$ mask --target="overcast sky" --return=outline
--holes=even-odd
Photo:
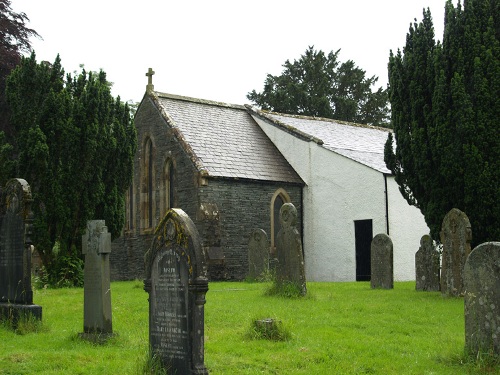
[[[257,0],[249,1],[227,0],[87,0],[83,1],[61,0],[12,0],[12,9],[17,12],[25,12],[30,20],[28,26],[38,32],[43,39],[31,39],[38,61],[46,60],[52,63],[59,52],[66,72],[80,71],[80,64],[93,71],[104,70],[113,85],[113,95],[136,102],[142,99],[147,82],[145,74],[150,66],[156,73],[152,79],[156,91],[239,104],[249,103],[245,94],[254,89],[261,92],[267,74],[279,75],[286,60],[298,59],[310,45],[326,52],[341,50],[339,56],[341,62],[351,59],[370,76],[379,76],[378,86],[386,86],[389,51],[403,48],[410,23],[415,19],[421,22],[423,9],[429,7],[433,16],[436,39],[442,39],[445,0]]]

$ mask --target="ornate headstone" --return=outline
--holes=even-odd
[[[371,288],[373,289],[377,288],[384,289],[393,289],[394,285],[393,268],[393,244],[391,239],[387,234],[381,233],[374,237],[371,243]]]
[[[87,335],[108,336],[112,334],[112,315],[111,304],[110,273],[109,256],[111,252],[111,233],[107,233],[107,228],[104,220],[95,220],[93,221],[88,221],[86,231],[82,238],[82,252],[85,256],[84,277],[84,337],[87,338]]]
[[[466,214],[458,209],[454,208],[443,218],[442,228],[440,236],[443,247],[441,277],[441,290],[442,294],[454,296],[459,296],[463,294],[463,279],[462,275],[465,262],[471,250],[471,246],[472,234],[470,222]]]
[[[248,257],[249,271],[248,276],[252,279],[256,279],[266,272],[269,266],[269,243],[267,235],[265,231],[261,229],[255,229],[250,236],[248,248]]]
[[[483,353],[492,351],[496,356],[500,356],[500,242],[487,242],[476,247],[470,254],[465,264],[463,273],[464,287],[465,338],[465,343],[466,351],[475,357],[478,353],[483,352]]]
[[[295,284],[300,290],[302,295],[307,294],[303,254],[300,234],[296,228],[297,222],[297,211],[295,207],[292,203],[284,203],[280,210],[280,220],[281,228],[277,235],[276,246],[277,259],[276,274],[276,282],[280,285],[287,283]]]
[[[433,243],[432,238],[428,235],[423,235],[420,242],[420,247],[415,256],[416,284],[416,290],[427,291],[440,291],[440,286],[439,274],[440,270],[440,256]]]
[[[204,313],[205,295],[208,289],[206,258],[201,246],[197,229],[191,219],[180,209],[170,209],[157,228],[152,244],[145,257],[146,278],[144,282],[145,289],[149,294],[149,342],[152,351],[151,355],[157,355],[169,374],[208,374],[204,364]]]
[[[42,310],[41,306],[33,304],[33,294],[31,284],[31,235],[33,219],[31,208],[32,199],[30,185],[24,179],[11,179],[7,183],[0,196],[0,318],[13,319],[14,324],[21,315],[31,315],[38,319],[42,319]]]

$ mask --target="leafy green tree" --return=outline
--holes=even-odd
[[[422,22],[411,25],[403,52],[391,53],[389,63],[389,98],[392,110],[392,121],[396,146],[391,134],[386,144],[385,159],[388,167],[393,172],[403,194],[408,202],[420,208],[430,229],[433,238],[438,239],[443,218],[451,208],[456,207],[465,212],[471,221],[474,244],[500,239],[500,144],[499,140],[500,116],[500,25],[499,0],[465,0],[463,8],[459,2],[456,7],[448,0],[445,9],[445,26],[442,44],[435,42],[431,13],[428,9],[424,10]]]
[[[378,82],[378,77],[365,78],[366,72],[355,65],[352,59],[340,64],[338,57],[340,50],[326,54],[322,51],[316,51],[311,45],[300,58],[292,63],[288,60],[283,64],[284,69],[281,75],[275,76],[268,74],[264,84],[264,89],[260,94],[253,90],[246,95],[248,99],[263,109],[283,113],[322,117],[359,123],[383,126],[388,126],[388,100],[386,90],[380,88],[374,92],[370,89]]]
[[[17,13],[11,10],[11,0],[0,0],[0,130],[7,131],[10,136],[9,115],[8,108],[6,104],[5,95],[5,90],[6,78],[14,68],[21,60],[22,53],[31,51],[31,44],[29,40],[30,37],[40,37],[36,32],[25,25],[29,20],[25,13]]]
[[[31,187],[34,200],[33,208],[35,216],[34,241],[48,273],[50,284],[79,283],[78,273],[81,236],[88,220],[104,219],[113,237],[118,236],[124,224],[125,192],[131,182],[133,157],[136,149],[136,134],[127,104],[122,103],[119,97],[115,99],[110,95],[110,85],[104,72],[88,73],[84,70],[77,76],[65,75],[58,56],[53,64],[44,63],[38,64],[34,53],[28,58],[23,58],[20,64],[8,77],[6,94],[17,136],[14,144],[3,144],[7,151],[0,156],[10,154],[12,166],[11,176],[21,177],[27,180]]]

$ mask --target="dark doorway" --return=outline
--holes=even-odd
[[[354,221],[355,229],[356,266],[356,281],[370,281],[371,277],[371,243],[373,236],[373,230],[372,219],[368,220],[360,220]]]

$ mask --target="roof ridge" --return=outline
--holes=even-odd
[[[271,111],[267,110],[260,109],[258,110],[266,114],[287,117],[299,119],[323,121],[343,125],[379,130],[385,131],[392,132],[392,129],[367,124],[363,124],[329,118],[317,116],[295,115],[276,112]]]
[[[279,113],[271,112],[256,108],[250,105],[245,105],[248,111],[249,111],[253,114],[269,121],[276,126],[281,128],[291,133],[296,135],[296,136],[305,140],[314,142],[319,145],[323,145],[324,141],[312,135],[298,129],[288,124],[286,124],[270,116],[271,114],[280,115]]]
[[[223,107],[236,109],[240,109],[245,110],[245,105],[234,104],[216,101],[205,99],[191,97],[172,94],[161,92],[155,91],[153,92],[157,97],[192,102],[202,104],[218,106]]]

